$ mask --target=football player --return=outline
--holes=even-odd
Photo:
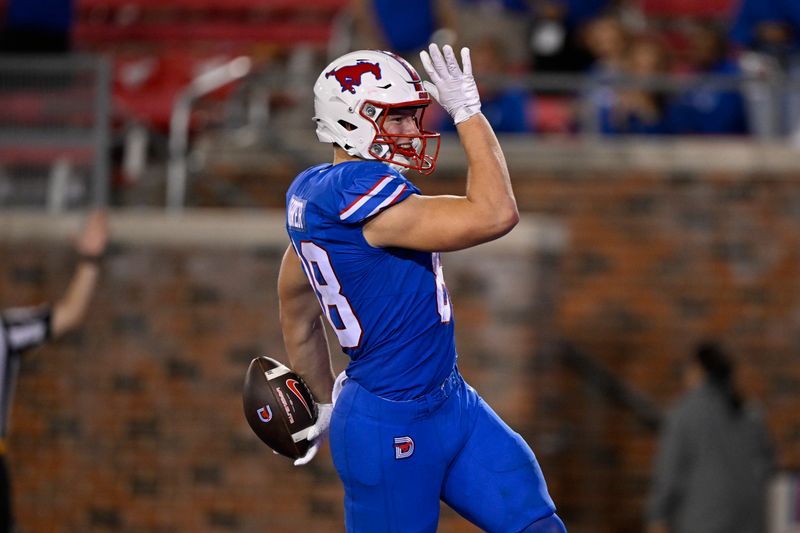
[[[302,171],[287,190],[287,228],[291,243],[283,258],[278,282],[282,329],[290,365],[307,381],[319,403],[319,418],[309,435],[315,444],[295,465],[311,461],[329,429],[333,462],[345,486],[345,523],[349,532],[436,532],[441,499],[476,526],[490,532],[564,532],[535,456],[524,440],[501,420],[459,373],[454,335],[454,316],[438,252],[463,249],[501,237],[515,226],[519,218],[503,152],[481,109],[467,48],[461,51],[463,71],[452,48],[432,45],[420,55],[431,81],[423,81],[411,65],[388,51],[357,51],[334,60],[319,76],[314,87],[317,137],[333,146],[333,162]],[[423,129],[423,115],[433,96],[453,118],[469,164],[465,196],[426,196],[402,174],[410,168],[427,175],[435,169],[440,135]],[[351,362],[335,384],[322,321],[324,314]]]

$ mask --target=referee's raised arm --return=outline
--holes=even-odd
[[[76,242],[76,250],[79,255],[78,265],[64,295],[54,304],[4,309],[0,306],[0,531],[14,531],[14,525],[10,478],[6,455],[6,438],[13,391],[13,386],[19,366],[19,356],[26,350],[44,343],[51,338],[56,338],[77,327],[82,323],[97,284],[101,259],[106,247],[108,236],[107,215],[100,210],[90,214]]]
[[[53,306],[51,332],[52,338],[57,338],[65,333],[78,327],[83,321],[98,281],[100,266],[108,240],[108,226],[106,213],[102,211],[95,211],[89,215],[83,229],[76,242],[76,248],[79,258],[78,265],[65,293]]]

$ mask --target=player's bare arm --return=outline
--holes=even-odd
[[[77,327],[82,323],[87,311],[99,277],[99,261],[105,250],[108,238],[108,226],[106,213],[102,211],[97,211],[90,214],[77,241],[76,246],[80,259],[76,270],[63,297],[54,305],[51,330],[52,337],[56,338]]]
[[[283,337],[290,365],[296,372],[302,376],[311,389],[317,402],[330,404],[334,378],[330,357],[329,348],[325,334],[319,303],[302,269],[299,259],[290,245],[284,254],[278,278],[278,291],[280,306],[280,319]]]
[[[430,57],[423,55],[423,62],[434,83],[425,86],[453,116],[468,162],[466,196],[428,196],[414,195],[397,205],[382,212],[364,226],[364,236],[370,244],[379,247],[395,246],[426,251],[450,251],[466,248],[495,239],[509,232],[520,220],[504,155],[490,124],[479,111],[480,104],[472,75],[468,49],[462,49],[463,73],[459,67],[452,48],[445,46],[443,56],[436,45],[430,47]]]
[[[482,114],[477,114],[457,126],[469,163],[467,179],[466,196],[432,196],[414,195],[393,207],[382,212],[364,226],[364,236],[370,244],[377,247],[395,246],[425,251],[452,251],[466,248],[496,239],[509,232],[520,220],[503,153],[491,128]]]

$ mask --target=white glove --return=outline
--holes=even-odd
[[[294,465],[297,466],[305,465],[313,459],[320,447],[327,437],[329,431],[330,421],[335,403],[342,390],[344,383],[348,378],[344,370],[337,377],[334,384],[332,392],[332,403],[326,404],[317,404],[318,414],[317,422],[310,428],[306,438],[313,443],[312,444],[305,455],[295,460]]]
[[[315,424],[309,428],[306,438],[312,443],[305,455],[295,460],[293,464],[299,466],[309,463],[315,456],[327,437],[334,403],[321,403],[317,405],[317,420]]]
[[[429,47],[430,54],[425,51],[419,52],[422,63],[432,82],[423,81],[425,88],[450,115],[456,125],[480,112],[481,102],[475,81],[473,76],[469,48],[461,48],[461,54],[463,70],[459,67],[454,51],[450,45],[444,45],[441,53],[437,44],[431,43]]]

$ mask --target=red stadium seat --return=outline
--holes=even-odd
[[[167,129],[172,108],[176,97],[194,78],[198,65],[214,55],[222,54],[230,58],[240,55],[269,56],[277,50],[291,50],[301,43],[323,51],[330,41],[335,15],[348,4],[347,0],[311,0],[304,2],[293,0],[169,0],[77,0],[73,43],[79,49],[111,53],[115,63],[114,103],[121,115],[135,118],[163,131]]]
[[[574,98],[567,96],[556,96],[540,95],[530,101],[529,115],[533,115],[533,120],[534,128],[537,133],[569,133],[573,125],[574,119]]]
[[[87,96],[85,91],[66,89],[51,89],[50,93],[32,92],[27,90],[9,91],[3,91],[1,95],[2,101],[2,110],[0,114],[0,126],[7,127],[18,125],[26,127],[37,127],[88,128],[94,123],[94,111],[92,107],[79,102],[86,102]]]
[[[640,0],[640,5],[643,12],[646,16],[660,18],[685,18],[728,19],[732,11],[737,4],[737,0]]]
[[[160,56],[150,55],[118,56],[114,66],[114,105],[119,114],[125,117],[136,119],[164,132],[168,130],[172,110],[176,99],[195,77],[200,74],[212,64],[219,64],[233,57],[211,56],[173,50]],[[222,89],[217,95],[225,93]]]
[[[286,9],[306,11],[339,10],[347,5],[347,0],[316,0],[305,2],[294,0],[171,0],[167,4],[162,0],[77,0],[77,9],[82,10],[96,8],[116,8],[134,6],[145,8],[186,8],[202,10],[212,9],[217,10],[271,10]],[[5,1],[0,0],[0,5]]]
[[[94,118],[93,107],[80,104],[87,101],[86,95],[67,89],[56,92],[34,92],[27,90],[1,92],[2,110],[0,114],[0,127],[6,132],[48,132],[37,138],[35,142],[27,140],[25,135],[8,135],[0,145],[0,162],[3,166],[24,165],[40,165],[49,166],[56,160],[65,159],[76,165],[86,166],[93,161],[95,150],[87,140],[87,136],[93,124]],[[50,131],[64,131],[68,129],[85,132],[82,136],[54,134],[48,137]]]
[[[209,21],[204,23],[192,24],[178,22],[162,23],[147,23],[118,27],[106,25],[82,25],[76,28],[74,36],[77,42],[85,46],[97,47],[105,43],[114,41],[118,44],[123,41],[153,44],[183,43],[220,41],[270,44],[288,46],[300,44],[326,45],[331,35],[330,23],[324,22],[267,23],[253,24],[217,23]]]
[[[58,160],[64,158],[68,160],[73,164],[83,166],[88,165],[94,160],[95,152],[93,148],[83,145],[78,145],[73,147],[63,146],[46,147],[34,146],[16,146],[12,147],[0,146],[0,161],[4,165],[49,165]]]

